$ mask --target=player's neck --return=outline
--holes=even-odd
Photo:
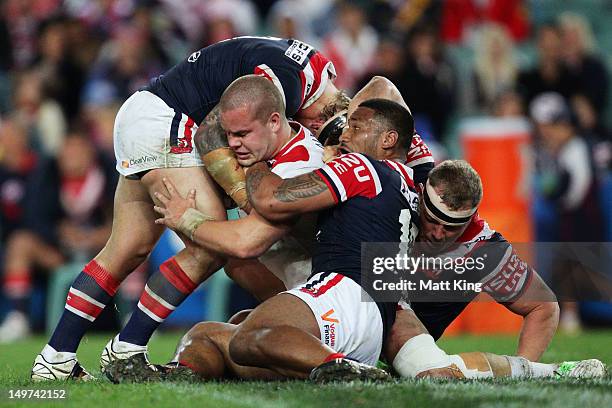
[[[297,131],[290,126],[289,122],[285,122],[282,126],[278,133],[279,137],[278,136],[278,141],[276,145],[276,148],[273,153],[271,157],[275,157],[287,144],[292,138],[296,136]]]
[[[384,150],[382,154],[382,160],[390,160],[402,163],[405,162],[405,158],[406,156],[405,152],[394,150]]]

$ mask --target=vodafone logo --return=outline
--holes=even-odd
[[[197,51],[193,53],[188,57],[188,62],[192,63],[196,61],[200,56],[201,55],[201,51]]]

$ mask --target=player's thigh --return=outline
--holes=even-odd
[[[115,193],[113,209],[113,217],[112,234],[131,235],[130,239],[139,241],[140,237],[136,236],[132,231],[148,233],[155,235],[162,232],[164,228],[154,223],[157,216],[153,208],[153,202],[149,194],[147,187],[139,180],[131,180],[121,176],[118,183]]]
[[[292,295],[286,293],[282,293],[267,300],[254,309],[243,322],[239,325],[235,337],[256,330],[272,328],[282,326],[289,326],[298,328],[320,339],[320,330],[316,318],[308,305],[300,299]]]
[[[116,189],[113,208],[113,218],[111,235],[106,245],[95,259],[111,272],[127,272],[136,267],[151,250],[163,232],[163,227],[154,223],[157,216],[153,209],[153,203],[145,186],[138,180],[129,180],[121,175]]]
[[[221,194],[217,186],[203,166],[197,167],[171,168],[163,168],[151,170],[147,174],[143,176],[142,181],[145,184],[149,194],[154,199],[154,192],[166,193],[166,189],[163,183],[163,178],[167,178],[171,180],[181,195],[186,196],[190,190],[195,189],[196,193],[196,206],[199,210],[212,217],[219,220],[226,219],[226,212],[222,200]]]
[[[245,260],[232,258],[228,260],[224,268],[226,275],[230,277],[234,282],[254,296],[257,300],[262,301],[266,300],[286,290],[285,286],[282,281],[278,278],[265,266],[256,259],[249,259]]]

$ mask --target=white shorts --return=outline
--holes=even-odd
[[[114,126],[114,149],[117,162],[116,169],[121,175],[126,176],[152,169],[165,168],[198,167],[203,165],[193,140],[198,127],[192,119],[168,106],[161,98],[148,91],[138,91],[128,98],[121,107],[117,114]]]
[[[383,336],[383,324],[380,312],[375,302],[362,300],[362,296],[367,296],[358,284],[348,277],[335,273],[319,273],[310,278],[307,283],[297,288],[284,292],[296,296],[302,300],[309,306],[316,318],[320,329],[321,341],[332,349],[360,362],[371,365],[375,365],[381,353]]]

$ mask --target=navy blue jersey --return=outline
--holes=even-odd
[[[311,46],[298,40],[267,37],[238,37],[229,40],[225,40],[197,51],[162,75],[153,79],[145,89],[157,95],[175,110],[185,114],[199,124],[218,103],[223,92],[234,80],[244,75],[253,74],[264,76],[273,82],[284,96],[287,116],[291,117],[314,102],[322,93],[330,76],[335,77],[335,69],[331,62]]]
[[[401,242],[410,243],[414,241],[418,196],[414,189],[411,170],[404,165],[391,161],[376,161],[356,152],[337,157],[316,172],[325,181],[337,202],[336,206],[319,214],[315,253],[312,260],[313,274],[321,272],[333,272],[345,275],[361,285],[361,243],[366,242]],[[395,319],[396,303],[377,303],[383,319],[384,334],[388,332]]]

